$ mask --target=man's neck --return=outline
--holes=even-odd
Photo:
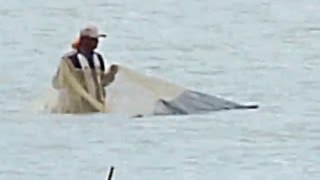
[[[79,50],[79,52],[85,55],[89,55],[93,53],[93,50],[90,50],[86,48],[81,48],[81,47],[77,50]]]

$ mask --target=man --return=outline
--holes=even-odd
[[[56,74],[53,79],[53,87],[60,91],[60,101],[58,104],[58,110],[54,110],[63,113],[82,113],[102,111],[101,107],[105,105],[106,93],[104,88],[114,81],[118,69],[118,65],[111,65],[107,73],[105,73],[105,67],[103,56],[99,53],[95,51],[99,42],[99,38],[105,38],[106,34],[99,34],[97,27],[91,25],[82,29],[77,42],[73,44],[74,50],[68,53],[63,56]]]

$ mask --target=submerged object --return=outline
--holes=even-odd
[[[154,113],[155,115],[180,114],[194,114],[212,111],[228,110],[235,109],[254,109],[258,108],[258,105],[244,105],[240,104],[220,98],[195,91],[187,90],[177,97],[172,100],[167,101],[160,99],[156,105]]]
[[[167,115],[177,115],[196,114],[216,111],[238,109],[254,109],[258,108],[258,105],[246,105],[234,102],[218,97],[185,88],[158,78],[148,76],[121,65],[117,65],[119,66],[117,75],[113,83],[106,88],[107,96],[106,104],[103,105],[96,102],[91,98],[87,100],[94,105],[92,106],[101,107],[105,107],[105,110],[100,110],[100,112],[109,113],[113,113],[137,117]],[[56,98],[55,103],[47,103],[47,110],[52,111],[60,108],[58,107],[64,103],[65,99],[60,97],[61,98]],[[84,91],[74,90],[75,93],[80,92],[79,95],[86,99],[90,96],[84,94]],[[71,84],[76,84],[76,82],[68,82]],[[68,86],[71,87],[80,87],[78,86]]]

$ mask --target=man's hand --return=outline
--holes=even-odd
[[[111,74],[116,74],[118,71],[118,65],[114,65],[114,64],[110,66],[109,71]]]
[[[102,79],[102,83],[104,87],[108,86],[109,84],[113,82],[118,71],[118,66],[116,65],[111,65],[108,72],[105,74],[104,75]]]

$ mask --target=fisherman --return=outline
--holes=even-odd
[[[80,31],[78,39],[72,44],[73,50],[62,57],[57,71],[52,81],[53,87],[59,91],[59,111],[61,113],[80,113],[97,112],[102,110],[97,109],[97,104],[104,105],[106,100],[106,94],[105,89],[109,84],[113,82],[118,71],[118,65],[111,65],[107,72],[105,72],[106,67],[103,56],[99,53],[95,51],[98,46],[99,38],[105,38],[107,34],[99,34],[97,27],[90,25],[85,27]],[[90,97],[83,95],[85,94],[89,95]]]

